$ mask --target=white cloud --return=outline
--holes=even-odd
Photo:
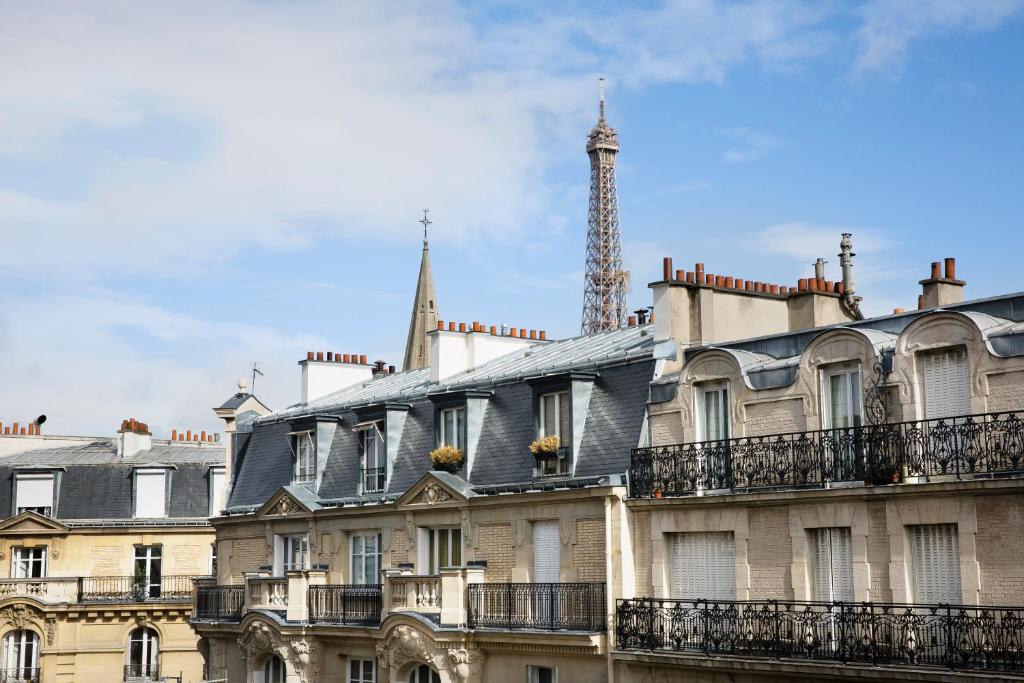
[[[774,136],[769,133],[740,126],[741,127],[718,128],[718,133],[734,141],[734,146],[726,150],[721,157],[725,163],[746,163],[763,157],[779,146],[781,142]]]
[[[940,35],[956,32],[980,32],[996,28],[1024,9],[1024,0],[872,0],[860,9],[863,21],[858,33],[860,48],[854,64],[854,72],[864,72],[898,64],[903,60],[910,45],[915,40],[931,35]]]
[[[847,232],[852,234],[855,253],[867,254],[880,252],[890,246],[890,241],[878,231],[869,229],[821,225],[804,222],[794,222],[771,226],[747,236],[752,250],[767,254],[803,260],[809,263],[820,256],[828,260],[838,252],[841,235]]]

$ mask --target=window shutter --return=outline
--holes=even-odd
[[[211,516],[219,515],[224,508],[223,499],[224,495],[225,475],[225,471],[220,469],[213,469],[211,472],[211,508],[210,512]]]
[[[925,400],[925,418],[929,419],[970,414],[970,388],[967,369],[966,355],[963,349],[949,349],[936,353],[922,354],[923,377]]]
[[[735,546],[733,534],[729,532],[711,532],[707,533],[679,533],[672,536],[672,597],[677,598],[697,599],[701,598],[725,600],[735,599]]]
[[[19,508],[33,508],[44,507],[53,508],[54,480],[52,473],[46,474],[17,474],[17,480],[16,503]]]
[[[166,472],[162,470],[147,471],[143,470],[136,470],[136,507],[135,516],[141,518],[161,518],[166,516],[165,505],[166,492],[165,490]]]
[[[918,525],[911,528],[914,587],[914,601],[927,604],[942,603],[958,604],[962,602],[962,595],[957,530],[957,525]]]
[[[841,601],[850,602],[854,600],[851,533],[849,528],[820,528],[812,531],[814,549],[812,598],[817,601]]]
[[[539,521],[533,523],[534,547],[534,583],[556,583],[560,581],[560,534],[558,521]]]

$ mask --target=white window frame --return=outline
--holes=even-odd
[[[382,558],[381,545],[383,535],[379,532],[354,533],[350,538],[350,583],[358,585],[375,585],[381,582],[380,574]],[[375,557],[374,577],[369,577],[367,562],[367,557]],[[373,554],[366,551],[368,539],[372,539],[376,549]],[[361,564],[361,571],[357,573],[357,567]],[[363,581],[357,579],[361,573]],[[361,549],[357,553],[357,546]]]
[[[551,674],[550,683],[557,683],[558,679],[558,668],[553,666],[531,665],[527,665],[527,683],[541,683],[540,675],[542,671],[549,671]]]
[[[919,381],[921,389],[921,395],[919,403],[920,418],[927,420],[948,419],[972,413],[971,396],[970,356],[964,346],[952,346],[920,352],[917,356],[917,362],[919,366]],[[927,378],[928,370],[928,364],[938,357],[956,355],[962,359],[962,368],[963,372],[962,383],[959,388],[963,393],[963,405],[957,408],[950,414],[940,406],[935,410],[936,414],[932,415],[932,407],[928,401],[929,385]],[[946,395],[950,392],[939,392]]]
[[[26,511],[31,511],[44,516],[48,517],[52,516],[56,494],[56,478],[53,472],[24,472],[15,474],[15,494],[17,507],[14,514],[20,514]],[[19,495],[20,481],[48,481],[50,485],[50,494],[48,504],[43,506],[37,505],[26,505]]]
[[[356,657],[349,657],[346,669],[346,674],[348,683],[377,683],[377,673],[376,660]],[[352,667],[357,664],[360,667],[358,673],[352,671]],[[366,679],[367,666],[369,666],[370,677]]]
[[[312,429],[307,431],[293,433],[293,445],[294,461],[292,483],[298,485],[314,484],[316,476],[316,445]]]
[[[863,376],[860,364],[844,363],[825,367],[821,369],[821,410],[822,428],[826,430],[858,427],[863,424]],[[846,394],[847,407],[854,409],[850,419],[854,423],[846,426],[833,424],[832,407],[832,377],[845,377],[843,383],[843,390]],[[856,377],[856,386],[853,385]]]
[[[151,519],[167,517],[167,509],[169,497],[167,493],[168,481],[168,470],[165,468],[136,468],[134,472],[135,496],[135,505],[134,516],[138,518]],[[156,514],[139,514],[144,511],[147,504],[152,502],[147,499],[147,496],[141,494],[139,482],[141,478],[157,477],[160,476],[162,485],[161,489],[162,505],[160,511]]]
[[[3,645],[3,669],[21,672],[28,670],[32,678],[38,676],[40,639],[36,633],[28,629],[11,630],[4,636]]]
[[[440,569],[452,566],[461,566],[464,561],[464,549],[463,545],[465,541],[462,537],[462,527],[433,527],[422,530],[425,531],[424,554],[420,557],[425,561],[424,574],[431,575],[437,575]],[[448,538],[448,555],[443,565],[440,556],[440,545],[439,538],[441,534],[447,534]],[[455,559],[452,550],[458,547],[458,562],[454,563]],[[458,535],[458,543],[452,543],[452,539]]]
[[[209,575],[215,577],[217,576],[217,544],[215,540],[214,542],[210,544],[210,557],[209,566],[210,570]]]
[[[696,442],[717,441],[728,440],[732,435],[731,412],[730,402],[732,393],[730,383],[726,380],[718,380],[694,385],[694,400],[696,420],[694,427]],[[724,436],[719,438],[710,438],[707,432],[706,394],[718,393],[722,413],[721,417],[724,428]]]
[[[439,442],[438,446],[449,445],[461,450],[465,450],[464,438],[465,432],[465,422],[466,410],[464,406],[459,406],[441,409],[439,412]],[[453,425],[452,430],[455,434],[449,434],[446,426],[449,415]]]
[[[310,569],[310,563],[309,539],[308,534],[293,534],[291,535],[283,535],[283,555],[281,565],[283,572]],[[298,564],[294,560],[296,553],[300,558]]]
[[[12,578],[24,579],[45,578],[47,574],[47,564],[48,554],[46,546],[17,546],[11,549],[11,574]],[[34,575],[33,570],[37,566],[40,574]]]
[[[855,592],[853,572],[852,541],[852,529],[848,527],[822,527],[808,529],[810,553],[809,553],[811,581],[811,599],[817,601],[833,602],[837,601],[850,602],[855,601]],[[844,575],[846,574],[845,580],[848,585],[848,594],[842,595]],[[828,586],[822,585],[821,576],[827,572],[828,578]],[[827,557],[821,558],[821,545],[827,546]],[[836,554],[837,548],[841,549],[838,558]],[[837,580],[836,571],[840,574]],[[825,566],[821,565],[824,559]]]
[[[133,577],[136,576],[138,566],[140,562],[144,568],[144,584],[147,597],[155,598],[160,596],[162,588],[163,566],[162,545],[133,545],[133,561],[132,565]],[[154,574],[156,574],[156,579],[154,582]],[[156,566],[158,571],[153,571]]]
[[[566,408],[569,412],[568,426],[571,432],[572,417],[571,412],[571,397],[568,389],[540,394],[537,401],[538,419],[538,438],[553,435],[557,436],[559,440],[559,453],[558,458],[538,460],[537,465],[537,473],[541,476],[563,475],[570,474],[569,452],[570,452],[568,439],[570,435],[562,434],[562,397],[565,397]],[[554,431],[549,430],[546,421],[545,400],[554,399]]]
[[[140,651],[141,660],[139,664],[141,668],[136,674],[126,675],[125,680],[129,681],[136,680],[152,680],[152,672],[159,671],[159,635],[152,627],[141,626],[131,631],[129,635],[125,661],[129,667],[134,666],[132,659],[132,645],[136,642],[140,643]]]
[[[359,426],[356,430],[359,450],[360,484],[363,493],[375,493],[384,491],[387,483],[387,463],[385,433],[380,426],[380,421],[375,421],[369,424]],[[383,477],[378,480],[379,474],[375,472],[371,474],[370,470],[383,470]],[[371,451],[373,456],[371,461],[370,457]]]
[[[935,604],[940,603],[963,604],[963,590],[962,573],[960,565],[959,528],[957,524],[934,524],[910,525],[906,527],[910,551],[909,576],[913,603]],[[923,586],[922,578],[929,570],[928,563],[920,557],[918,541],[932,543],[948,541],[949,547],[935,551],[938,562],[945,558],[949,575],[944,579],[950,583],[947,587]],[[931,577],[940,581],[944,577]],[[945,594],[936,597],[935,593]],[[941,537],[948,533],[948,538]]]
[[[226,468],[222,467],[214,467],[210,469],[210,487],[209,498],[210,502],[209,517],[219,516],[224,508],[224,492],[226,477]]]
[[[703,599],[714,600],[735,600],[737,596],[736,567],[736,545],[735,534],[730,531],[706,531],[702,532],[678,532],[667,535],[669,557],[668,598],[687,600]],[[691,567],[684,568],[692,571],[689,577],[682,573],[683,567],[678,566],[676,544],[689,540],[695,543],[690,547],[693,552]],[[706,586],[688,591],[684,588],[676,590],[677,583],[705,584]],[[719,546],[732,551],[719,558],[709,557]],[[717,587],[723,590],[720,594],[708,594],[710,590],[706,585],[712,583],[722,584]],[[718,559],[727,564],[731,560],[730,566],[715,567],[711,559]],[[731,594],[726,593],[731,588]],[[702,558],[696,556],[703,554]]]

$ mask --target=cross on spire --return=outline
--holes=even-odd
[[[423,217],[421,220],[417,221],[423,225],[424,233],[424,243],[426,243],[428,238],[427,234],[428,232],[428,226],[433,223],[428,218],[429,209],[423,209]]]

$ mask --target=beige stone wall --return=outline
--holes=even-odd
[[[1021,410],[1024,405],[1024,370],[1016,370],[1012,371],[988,375],[988,394],[986,404],[986,411],[995,412]]]
[[[884,502],[876,501],[867,505],[868,515],[867,558],[870,569],[870,600],[885,602],[893,601],[889,575],[890,551],[888,533],[886,527],[886,514]]]
[[[603,519],[581,519],[576,521],[576,542],[573,548],[573,566],[576,570],[578,581],[585,582],[604,581],[606,577],[605,558],[605,528]]]
[[[750,594],[759,598],[784,599],[793,599],[793,593],[790,578],[792,551],[789,529],[789,512],[784,506],[774,508],[757,508],[749,513],[749,525],[748,560],[750,568]]]
[[[744,436],[755,436],[802,431],[807,429],[803,403],[800,399],[791,398],[771,401],[765,401],[747,404],[745,410]]]
[[[651,414],[649,420],[649,425],[651,437],[651,442],[655,444],[662,444],[681,443],[684,439],[683,426],[678,412],[661,414]]]
[[[478,531],[479,543],[476,549],[476,560],[487,560],[486,580],[492,582],[506,582],[511,580],[512,571],[515,566],[515,551],[512,539],[512,524],[493,524],[481,526]]]
[[[653,595],[652,588],[652,553],[651,530],[651,513],[646,511],[637,511],[632,516],[633,523],[632,532],[632,539],[635,562],[635,594],[639,596],[648,596]]]
[[[1024,535],[1021,528],[1024,523],[1024,497],[1014,496],[994,496],[979,498],[976,504],[978,527],[976,539],[977,549],[977,559],[981,572],[981,585],[980,596],[982,604],[1003,605],[1020,605],[1024,599]]]
[[[244,574],[258,571],[261,565],[269,564],[273,557],[269,557],[266,539],[262,536],[255,537],[235,538],[231,540],[228,558],[219,558],[219,562],[229,567],[230,583],[239,581]]]
[[[409,544],[406,532],[402,529],[397,529],[392,532],[391,565],[396,566],[401,563],[406,563],[410,561],[408,552]]]

